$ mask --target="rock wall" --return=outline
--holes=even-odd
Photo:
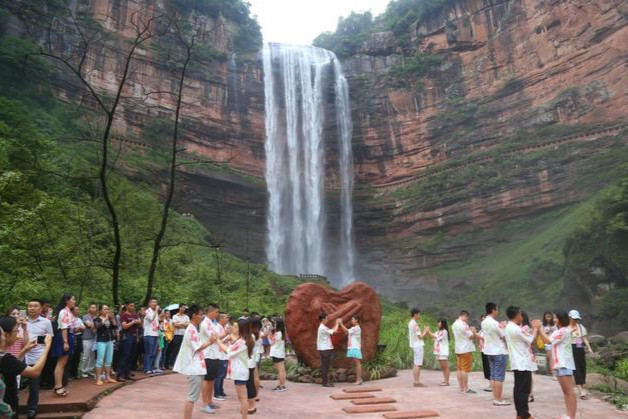
[[[619,163],[611,154],[628,140],[621,128],[606,134],[596,133],[558,143],[552,141],[577,132],[585,133],[625,122],[628,102],[628,2],[613,0],[460,0],[439,15],[413,25],[407,35],[410,45],[400,49],[392,32],[373,34],[359,54],[342,61],[350,83],[354,130],[356,242],[360,256],[360,277],[388,296],[414,303],[426,303],[468,292],[474,283],[444,283],[428,270],[446,261],[465,260],[474,244],[464,247],[452,245],[430,253],[416,249],[416,240],[451,237],[470,230],[498,225],[506,220],[533,215],[579,201],[601,185],[604,179],[583,183],[579,179],[599,166],[610,167]],[[264,98],[261,56],[257,53],[232,58],[232,22],[205,18],[206,29],[212,29],[213,48],[225,55],[191,76],[186,87],[182,123],[184,148],[199,159],[227,162],[228,170],[211,170],[201,165],[183,174],[184,184],[174,200],[176,208],[194,214],[226,241],[230,251],[244,255],[246,239],[256,259],[263,260],[265,223],[264,150]],[[127,100],[114,127],[119,137],[140,138],[156,120],[172,117],[174,80],[155,48],[141,48],[124,92]],[[117,30],[122,39],[129,39],[131,18],[147,5],[143,0],[91,0],[90,5],[94,18]],[[122,48],[113,47],[88,57],[89,76],[98,88],[112,93],[122,58]],[[391,71],[411,59],[412,54],[437,58],[416,78],[394,79]],[[60,96],[77,101],[73,85],[59,84]],[[329,190],[330,218],[336,217],[337,191]],[[133,173],[133,177],[159,184],[156,174]],[[334,166],[335,141],[328,141],[329,165]],[[335,125],[326,130],[328,140],[335,135]]]

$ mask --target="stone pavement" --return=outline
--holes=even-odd
[[[451,387],[438,387],[443,375],[438,371],[422,371],[422,381],[429,386],[425,388],[412,388],[412,371],[401,371],[397,377],[365,383],[364,385],[381,387],[382,391],[371,393],[377,397],[393,397],[397,402],[392,404],[399,410],[433,410],[438,412],[441,418],[450,419],[512,419],[516,417],[514,406],[494,407],[491,402],[492,398],[490,393],[482,391],[486,384],[481,372],[471,374],[470,384],[479,393],[472,395],[464,395],[458,392],[454,373]],[[85,419],[100,419],[136,417],[140,416],[155,419],[180,419],[187,388],[186,378],[177,374],[145,380],[119,390],[101,400],[95,409],[85,415]],[[317,418],[383,418],[383,413],[348,414],[341,409],[355,405],[347,400],[331,400],[330,395],[343,393],[342,389],[353,386],[348,384],[337,384],[335,388],[324,388],[320,385],[287,383],[287,391],[283,393],[274,393],[269,390],[275,385],[275,381],[263,381],[258,411],[252,418],[292,418],[296,419]],[[534,375],[534,386],[535,402],[530,404],[531,412],[536,419],[558,419],[564,412],[564,405],[559,385],[549,377]],[[595,398],[584,401],[578,400],[579,419],[593,419],[628,418],[628,413],[617,410],[614,406]],[[240,418],[235,399],[231,398],[223,402],[217,402],[222,406],[214,417]],[[505,385],[505,394],[508,399],[512,398],[513,375],[508,373]],[[193,418],[213,417],[199,411],[202,405],[198,402]],[[233,382],[226,380],[225,389],[228,394],[234,395]]]

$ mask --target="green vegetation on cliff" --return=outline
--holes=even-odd
[[[336,31],[323,33],[313,40],[313,45],[333,51],[338,57],[343,58],[357,53],[371,34],[376,32],[391,31],[395,37],[395,45],[402,47],[406,47],[412,25],[417,22],[437,15],[454,4],[457,0],[391,0],[384,13],[374,18],[370,12],[359,13],[353,12],[346,17],[339,17]]]

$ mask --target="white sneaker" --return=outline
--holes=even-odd
[[[201,412],[211,414],[215,414],[215,410],[213,409],[208,405],[205,405],[201,410]]]

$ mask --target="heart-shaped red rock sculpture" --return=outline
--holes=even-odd
[[[377,350],[381,317],[381,305],[378,297],[374,290],[365,283],[354,282],[339,292],[319,284],[306,283],[299,286],[293,291],[288,300],[285,315],[287,333],[292,344],[300,358],[310,366],[316,368],[320,367],[320,357],[316,348],[317,334],[319,323],[318,316],[322,311],[328,314],[328,326],[333,327],[337,318],[342,318],[344,324],[349,329],[351,317],[356,314],[360,316],[360,320],[362,332],[362,350],[363,360],[369,360],[374,356]],[[347,344],[346,334],[339,345],[333,349],[338,353],[345,353]]]

